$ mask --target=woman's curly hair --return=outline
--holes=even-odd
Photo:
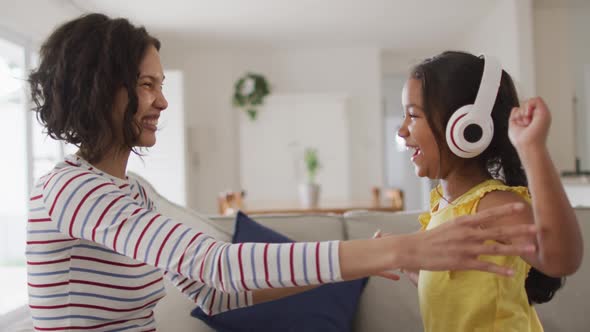
[[[135,152],[134,146],[140,132],[140,127],[133,118],[138,106],[136,90],[140,62],[147,48],[151,45],[160,50],[160,42],[148,34],[144,27],[135,27],[127,19],[113,19],[101,14],[88,14],[68,22],[57,28],[40,48],[40,66],[29,75],[31,95],[38,121],[44,126],[48,135],[54,139],[63,140],[79,147],[83,158],[91,162],[99,161],[115,142],[115,137],[122,137],[126,147]],[[123,133],[115,133],[113,123],[113,109],[116,93],[122,87],[126,89],[128,98],[127,108],[124,114]]]
[[[417,65],[411,72],[411,77],[421,82],[424,112],[427,120],[438,142],[446,142],[445,133],[446,125],[454,111],[465,105],[474,103],[480,84],[484,66],[484,59],[468,53],[453,51],[446,51]],[[494,178],[500,179],[510,186],[527,186],[528,182],[520,159],[508,136],[508,130],[509,118],[512,107],[519,107],[519,99],[513,81],[508,73],[503,70],[500,86],[492,112],[492,117],[494,125],[494,134],[490,144],[483,153],[473,159]],[[542,303],[550,301],[555,293],[563,285],[563,279],[549,277],[532,267],[525,283],[529,303]]]

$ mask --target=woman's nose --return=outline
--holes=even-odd
[[[160,110],[161,111],[165,110],[168,106],[168,102],[163,93],[161,91],[159,95],[154,102],[154,106]]]

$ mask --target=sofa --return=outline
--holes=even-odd
[[[250,216],[255,220],[262,224],[298,241],[341,240],[371,237],[377,229],[393,233],[406,233],[416,231],[418,227],[417,218],[421,211],[407,211],[392,213],[384,213],[361,211],[350,211],[342,215],[297,215],[291,214]],[[405,278],[396,282],[373,276],[369,281],[361,296],[352,331],[374,332],[387,331],[401,331],[405,332],[422,331],[420,315],[415,287]],[[590,332],[590,312],[586,306],[590,304],[590,251],[587,244],[582,266],[576,274],[568,278],[564,289],[560,290],[551,302],[537,307],[538,313],[546,331]],[[191,311],[196,305],[184,297],[174,286],[167,284],[167,296],[156,306],[155,313],[160,331],[179,331],[204,332],[213,330],[199,320],[190,316]],[[234,227],[234,218],[214,216],[207,218],[189,209],[173,204],[160,195],[146,182],[138,177],[144,184],[155,204],[163,215],[169,216],[200,229],[221,240],[230,241]],[[590,208],[577,208],[576,213],[580,222],[585,240],[590,238]],[[0,321],[0,331],[26,331],[25,325],[30,326],[30,319],[23,323],[12,317],[11,323],[14,328],[3,329]]]
[[[408,211],[389,213],[358,211],[350,211],[342,215],[299,215],[291,214],[250,216],[263,225],[299,241],[312,241],[338,239],[343,240],[371,237],[377,229],[393,233],[406,233],[415,231],[419,228],[417,218],[421,211]],[[353,331],[373,332],[388,331],[400,331],[407,332],[422,331],[422,327],[415,286],[404,278],[396,282],[373,276],[369,281],[361,297],[354,322]],[[577,273],[567,278],[565,287],[559,291],[551,302],[536,307],[546,332],[562,331],[573,332],[590,332],[590,312],[586,306],[590,300],[590,250],[587,244],[582,265]],[[214,331],[203,323],[188,314],[196,306],[183,297],[174,287],[169,285],[168,294],[156,307],[156,316],[161,331]],[[234,217],[211,216],[205,225],[193,223],[199,219],[196,212],[174,205],[152,191],[152,197],[156,197],[156,204],[164,215],[174,216],[196,227],[204,227],[221,239],[230,241],[234,227]],[[576,213],[582,228],[584,239],[590,239],[590,208],[577,208]]]

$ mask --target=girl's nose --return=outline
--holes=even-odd
[[[409,132],[407,128],[408,127],[404,125],[406,124],[402,124],[398,129],[397,131],[397,135],[400,137],[405,138],[409,136]]]

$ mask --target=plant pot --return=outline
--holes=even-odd
[[[301,207],[309,209],[317,208],[319,204],[320,186],[314,183],[305,183],[299,185],[299,195]]]

